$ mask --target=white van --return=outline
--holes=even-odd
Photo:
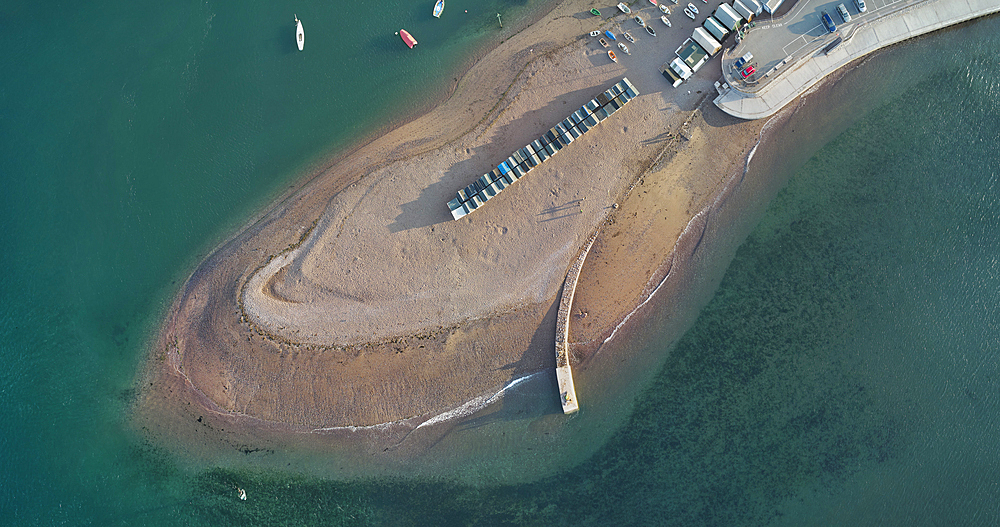
[[[842,19],[844,23],[849,23],[851,20],[851,16],[843,3],[840,3],[836,8]]]

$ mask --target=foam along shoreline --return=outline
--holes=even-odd
[[[827,76],[853,61],[884,47],[927,33],[973,19],[1000,12],[1000,4],[993,0],[924,0],[914,5],[909,5],[873,20],[844,25],[849,33],[842,36],[843,42],[828,52],[824,51],[825,40],[806,49],[805,55],[775,72],[764,87],[756,91],[742,91],[729,83],[730,88],[715,99],[714,103],[728,114],[745,119],[758,119],[771,116]],[[731,56],[725,51],[722,60],[726,67],[753,45],[753,31]]]

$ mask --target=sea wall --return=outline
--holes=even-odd
[[[844,42],[827,54],[822,51],[826,41],[819,41],[806,50],[806,57],[792,62],[772,80],[762,87],[751,93],[732,87],[713,100],[717,106],[728,114],[745,119],[758,119],[770,116],[834,71],[858,58],[889,45],[923,34],[1000,11],[1000,4],[993,0],[928,0],[876,19],[860,23],[849,30],[849,34],[843,36]],[[723,65],[729,64],[723,57]]]

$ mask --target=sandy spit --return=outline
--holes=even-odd
[[[764,123],[739,121],[720,112],[710,102],[719,75],[717,58],[679,89],[671,88],[659,74],[659,66],[693,30],[694,22],[674,16],[674,27],[651,38],[622,13],[608,19],[609,7],[584,0],[566,0],[524,31],[514,34],[472,66],[449,99],[427,113],[359,147],[271,209],[203,261],[180,291],[150,355],[135,425],[153,437],[238,451],[274,448],[306,437],[311,448],[407,453],[399,446],[420,424],[499,390],[513,380],[554,367],[555,320],[560,286],[577,250],[595,231],[599,234],[580,276],[571,329],[575,360],[584,363],[611,331],[644,297],[669,264],[674,242],[694,215],[708,204],[729,176],[741,168]],[[460,189],[626,75],[638,88],[641,96],[470,216],[453,222],[445,204]],[[629,30],[637,41],[615,64],[589,32],[594,29]],[[647,19],[656,20],[655,7],[634,3]],[[590,7],[602,8],[604,18],[590,16]]]

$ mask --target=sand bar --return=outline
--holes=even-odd
[[[149,379],[136,422],[149,433],[243,449],[274,445],[290,433],[310,435],[316,447],[354,445],[373,453],[385,452],[433,424],[514,382],[555,368],[554,345],[560,286],[582,245],[597,234],[576,288],[569,344],[573,366],[586,363],[613,329],[645,300],[670,266],[674,241],[734,173],[739,172],[765,123],[729,117],[710,104],[719,70],[712,62],[679,89],[670,88],[657,69],[696,24],[678,17],[671,31],[656,38],[637,31],[630,17],[597,18],[588,14],[593,2],[567,1],[487,54],[461,79],[451,97],[438,107],[355,150],[283,200],[208,257],[189,278],[174,303],[150,360]],[[626,75],[642,95],[472,215],[454,222],[445,204],[462,188]],[[612,63],[597,40],[586,36],[593,29],[630,30],[637,40],[630,54]]]

